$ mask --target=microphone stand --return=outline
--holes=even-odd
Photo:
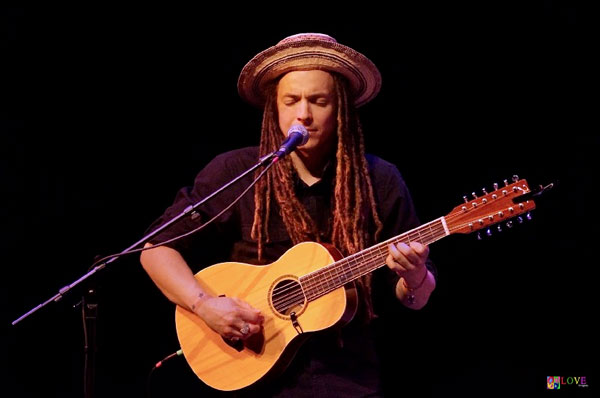
[[[258,163],[198,202],[185,208],[182,212],[155,230],[149,233],[133,244],[118,254],[111,256],[105,261],[91,269],[80,278],[60,289],[57,294],[35,307],[12,322],[13,326],[50,303],[59,301],[68,292],[114,261],[137,247],[142,245],[155,236],[188,215],[193,218],[198,216],[196,209],[200,206],[260,167],[265,165],[270,166],[276,162],[282,155],[275,151],[259,159]],[[81,301],[85,342],[84,353],[85,358],[84,381],[84,394],[86,398],[92,397],[95,381],[96,330],[98,306],[96,289],[91,287]]]
[[[109,264],[121,257],[122,255],[127,254],[132,250],[146,242],[183,218],[189,215],[193,217],[197,215],[196,209],[203,204],[228,188],[244,177],[270,161],[275,162],[278,158],[274,152],[259,159],[259,162],[243,173],[201,200],[194,204],[189,206],[176,216],[155,230],[149,233],[133,244],[121,252],[111,257],[106,261],[96,266],[81,277],[70,284],[63,287],[53,296],[44,302],[33,308],[12,322],[13,326],[50,303],[59,301],[62,297],[72,289],[99,271],[103,269]]]
[[[91,398],[94,396],[95,382],[95,368],[97,347],[96,338],[98,311],[97,289],[93,288],[89,288],[83,297],[80,304],[82,308],[82,316],[84,335],[84,398]]]

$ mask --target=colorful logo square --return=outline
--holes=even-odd
[[[547,389],[551,390],[554,389],[560,389],[560,376],[547,376]]]

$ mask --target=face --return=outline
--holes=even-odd
[[[302,124],[309,131],[309,139],[307,143],[295,150],[305,157],[323,156],[331,150],[335,141],[337,116],[334,79],[328,72],[316,70],[308,71],[293,71],[286,74],[280,79],[277,89],[277,103],[279,127],[285,136],[290,127],[295,124]]]

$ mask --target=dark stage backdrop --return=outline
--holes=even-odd
[[[191,183],[197,171],[219,152],[258,144],[261,113],[238,99],[236,87],[238,72],[251,57],[289,34],[314,31],[327,33],[371,58],[383,72],[382,94],[361,110],[368,150],[398,165],[411,189],[420,218],[425,222],[445,214],[462,202],[462,196],[517,174],[535,185],[559,181],[558,188],[539,201],[531,221],[480,242],[472,235],[450,237],[432,245],[431,254],[439,270],[438,288],[426,308],[385,324],[380,344],[388,364],[385,373],[388,392],[413,396],[531,396],[545,391],[546,376],[586,376],[589,388],[566,386],[555,395],[596,391],[597,312],[593,304],[597,260],[590,255],[595,233],[593,207],[599,139],[582,120],[592,107],[584,98],[590,79],[586,51],[580,35],[577,11],[571,4],[547,1],[534,4],[453,5],[345,6],[343,12],[319,12],[302,2],[296,10],[250,11],[233,6],[219,12],[198,6],[189,8],[81,6],[64,8],[3,9],[1,163],[2,297],[2,396],[82,396],[83,334],[78,289],[14,326],[9,323],[85,273],[95,256],[118,252],[139,239],[148,225],[169,205],[179,187]],[[185,395],[186,391],[208,395],[180,357],[146,379],[154,363],[177,349],[173,306],[158,291],[143,271],[136,256],[120,259],[92,280],[99,293],[98,347],[96,366],[97,397],[144,396],[148,385],[153,397]]]

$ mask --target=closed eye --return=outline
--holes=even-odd
[[[296,103],[300,100],[300,97],[294,96],[289,96],[289,95],[284,97],[283,102],[286,106],[292,105]]]

